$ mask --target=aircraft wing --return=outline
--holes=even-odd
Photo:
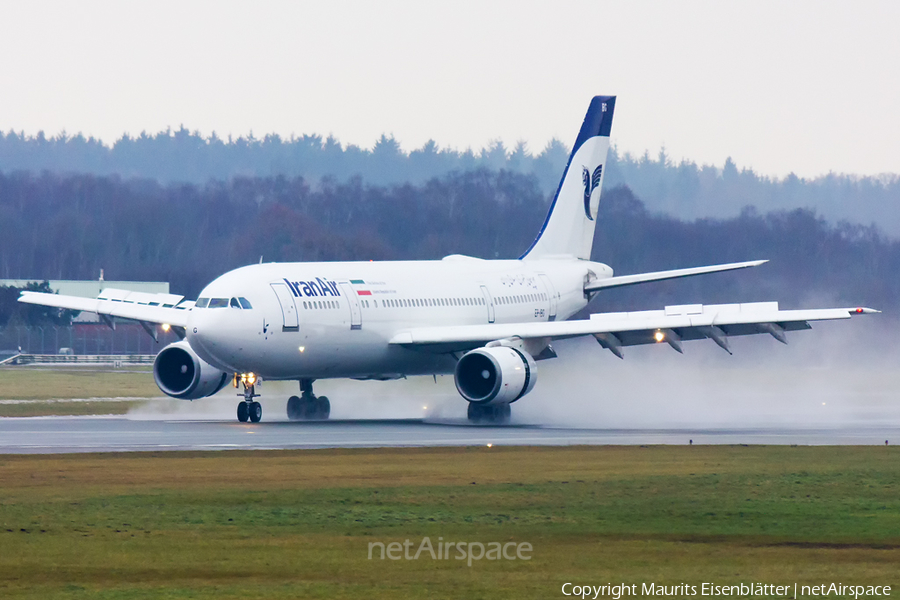
[[[64,309],[96,313],[106,320],[113,317],[138,321],[145,323],[165,324],[174,327],[184,328],[187,324],[188,309],[193,306],[193,301],[184,301],[183,296],[167,294],[155,294],[107,288],[96,298],[90,298],[24,291],[18,300],[20,302]]]
[[[665,280],[740,269],[758,266],[768,262],[768,259],[742,262],[680,269],[611,277],[590,281],[585,286],[585,292],[591,292],[614,287],[619,287],[655,281]]]
[[[391,344],[442,352],[461,351],[483,346],[491,342],[508,339],[543,339],[547,341],[589,335],[593,335],[601,345],[621,358],[623,346],[666,342],[680,353],[682,340],[710,339],[729,352],[728,337],[763,333],[767,333],[786,344],[785,332],[810,328],[810,321],[849,319],[852,315],[879,312],[869,308],[854,308],[779,310],[777,301],[741,304],[669,306],[662,310],[594,314],[588,319],[552,322],[494,324],[416,328],[399,332],[390,340]]]

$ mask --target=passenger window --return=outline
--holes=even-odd
[[[199,298],[196,302],[195,307],[200,308],[206,308],[209,303],[209,298]]]
[[[252,306],[246,298],[240,297],[242,298],[238,298],[238,300],[240,304],[243,309],[252,309]]]
[[[241,307],[237,299],[237,298],[232,297],[230,301],[230,307],[240,309]]]
[[[229,303],[229,298],[211,298],[208,307],[211,308],[221,308],[228,307]]]

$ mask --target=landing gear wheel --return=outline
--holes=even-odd
[[[493,422],[497,424],[506,424],[510,421],[511,413],[511,408],[509,404],[502,405],[496,406],[494,408]]]
[[[310,395],[303,395],[301,398],[301,409],[302,419],[307,420],[312,420],[316,418],[317,412],[317,397]]]
[[[300,381],[301,397],[292,396],[288,399],[287,406],[287,415],[290,420],[327,420],[330,416],[330,401],[326,396],[316,397],[313,392],[312,386],[313,380],[309,379],[302,379]]]
[[[237,416],[239,421],[243,423],[249,421],[256,423],[261,420],[262,412],[261,405],[252,399],[260,395],[255,393],[255,384],[259,379],[252,373],[247,374],[241,374],[239,379],[235,373],[235,387],[239,380],[244,388],[243,393],[237,395],[243,397],[243,400],[239,402],[237,409]]]
[[[471,423],[476,424],[487,423],[491,422],[493,413],[493,406],[470,403],[468,407],[468,419]]]
[[[316,398],[316,414],[315,418],[319,420],[328,420],[330,416],[330,402],[328,398],[324,396]]]
[[[290,420],[301,420],[303,417],[303,403],[300,397],[292,396],[288,399],[287,406],[287,415]]]
[[[470,422],[474,424],[484,423],[497,424],[505,424],[509,422],[511,414],[511,409],[509,404],[497,405],[482,405],[470,403],[468,407],[467,415]]]

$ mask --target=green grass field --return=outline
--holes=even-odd
[[[129,366],[121,369],[99,366],[61,367],[17,367],[5,366],[0,369],[0,401],[23,401],[12,404],[0,403],[0,417],[15,417],[63,415],[125,414],[140,401],[130,400],[108,400],[112,398],[154,398],[163,395],[156,386],[149,366]],[[58,402],[58,400],[77,399],[105,399],[97,402]]]
[[[562,583],[735,583],[756,581],[782,584],[835,582],[900,586],[900,452],[894,447],[650,447],[490,448],[404,449],[28,456],[0,456],[0,598],[559,598]],[[475,561],[470,568],[464,560],[368,560],[369,542],[420,542],[423,536],[457,542],[529,542],[533,547],[532,560]]]

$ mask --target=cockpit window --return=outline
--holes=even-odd
[[[207,307],[212,308],[219,308],[228,307],[229,303],[229,298],[211,298]]]
[[[231,298],[230,301],[230,307],[240,309],[241,307],[237,299],[238,298]]]
[[[195,307],[200,308],[206,308],[209,303],[209,298],[200,298],[195,302]]]
[[[252,307],[248,300],[246,298],[240,297],[242,298],[238,298],[238,300],[240,304],[243,309],[252,309]]]

